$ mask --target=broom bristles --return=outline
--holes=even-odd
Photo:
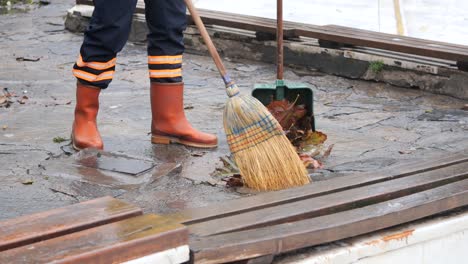
[[[277,121],[263,104],[253,97],[246,95],[238,95],[230,98],[227,103],[224,114],[224,126],[231,152],[243,178],[245,184],[249,187],[260,191],[278,190],[303,185],[310,182],[306,169],[296,152],[294,148],[284,134],[281,127]]]

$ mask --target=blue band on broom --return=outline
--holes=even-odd
[[[230,78],[212,41],[191,0],[185,0],[193,20],[197,26],[206,45],[219,71],[226,86],[226,92],[229,97],[224,112],[224,127],[230,149],[234,159],[241,173],[244,183],[251,188],[264,191],[271,190],[278,190],[308,184],[310,180],[305,167],[277,121],[263,104],[252,96],[240,94],[239,88]]]

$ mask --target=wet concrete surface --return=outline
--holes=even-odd
[[[83,36],[64,31],[63,21],[66,10],[74,5],[73,0],[55,1],[48,5],[39,7],[22,14],[7,14],[0,17],[0,86],[17,95],[10,107],[0,107],[0,220],[54,208],[106,195],[110,195],[141,206],[146,212],[165,213],[231,199],[250,194],[248,190],[227,189],[223,180],[212,173],[221,163],[219,158],[229,154],[222,126],[222,113],[226,98],[222,83],[210,57],[188,54],[184,58],[184,72],[186,87],[186,113],[194,126],[219,135],[220,145],[215,151],[200,150],[178,146],[152,146],[149,135],[151,120],[145,46],[129,43],[118,57],[118,63],[114,83],[100,96],[101,104],[98,120],[106,151],[113,154],[109,157],[135,160],[154,166],[147,172],[131,174],[79,164],[82,159],[90,156],[72,151],[68,141],[59,144],[52,142],[55,137],[69,138],[73,116],[75,80],[70,71],[78,53]],[[286,69],[285,78],[291,81],[304,82],[314,86],[317,128],[328,135],[327,145],[335,144],[332,154],[325,162],[323,170],[310,171],[314,180],[322,180],[367,171],[375,171],[391,165],[439,157],[468,149],[468,112],[460,110],[467,102],[449,97],[395,87],[385,84],[352,80],[321,74],[313,71]],[[232,61],[225,59],[227,67],[244,92],[250,92],[254,83],[273,83],[275,79],[275,66],[251,61]],[[25,95],[29,98],[22,105],[17,100]]]

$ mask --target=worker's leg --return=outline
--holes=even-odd
[[[186,8],[184,0],[145,0],[146,6],[146,18],[149,30],[148,39],[148,62],[151,85],[152,129],[152,142],[158,144],[163,144],[178,143],[196,147],[209,148],[217,146],[217,136],[201,132],[193,128],[187,120],[184,113],[183,96],[184,85],[182,81],[182,56],[184,51],[183,32],[186,27]]]
[[[84,40],[80,50],[80,54],[73,68],[73,72],[80,82],[87,85],[91,85],[100,88],[107,88],[112,79],[115,69],[116,56],[122,49],[127,41],[130,31],[133,14],[136,7],[137,0],[94,0],[95,8],[89,26],[84,35]]]
[[[102,149],[103,145],[101,137],[97,127],[96,120],[99,108],[99,94],[101,89],[107,88],[113,77],[115,69],[116,55],[123,47],[127,41],[130,30],[133,13],[136,6],[137,0],[94,0],[95,8],[89,26],[86,31],[84,37],[84,41],[81,47],[79,56],[73,68],[73,74],[77,79],[75,116],[73,124],[71,137],[74,148],[78,149],[89,148],[95,148]]]

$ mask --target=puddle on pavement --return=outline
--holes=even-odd
[[[454,122],[458,122],[464,120],[468,120],[468,112],[463,110],[455,110],[451,109],[453,110],[429,110],[419,116],[418,115],[418,120],[421,121],[441,121]]]
[[[79,154],[76,160],[75,159],[75,164],[86,167],[115,172],[121,173],[133,176],[135,177],[152,169],[155,165],[153,162],[134,158],[119,154],[114,154],[109,152],[105,152],[88,150],[82,150]]]
[[[180,163],[162,161],[158,159],[147,160],[147,159],[131,157],[126,155],[94,150],[83,150],[70,157],[65,157],[48,161],[44,165],[45,170],[43,174],[62,182],[80,182],[93,184],[114,189],[120,189],[129,190],[142,187],[142,186],[149,185],[180,167]]]
[[[37,1],[39,0],[0,0],[0,15],[12,14],[25,13],[32,10],[44,5],[48,5],[50,1],[43,0]]]

